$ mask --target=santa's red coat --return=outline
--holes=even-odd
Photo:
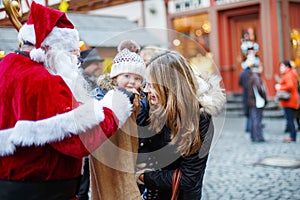
[[[14,53],[10,53],[0,63],[0,129],[5,129],[13,127],[18,120],[38,120],[48,118],[69,111],[78,106],[78,102],[74,98],[70,90],[62,78],[51,74],[41,65],[33,61],[28,57]],[[0,156],[0,179],[5,180],[20,180],[25,181],[48,180],[61,180],[79,177],[81,173],[82,162],[82,158],[97,147],[116,131],[118,124],[113,112],[109,109],[104,107],[105,118],[98,127],[86,132],[83,136],[73,135],[61,141],[54,142],[40,146],[18,146],[12,155]]]

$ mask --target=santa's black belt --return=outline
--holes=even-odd
[[[22,181],[14,181],[0,180],[0,199],[3,200],[42,200],[67,200],[75,197],[78,189],[80,178],[65,180],[45,181],[38,181],[34,182]]]

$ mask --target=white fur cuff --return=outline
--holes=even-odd
[[[33,145],[43,145],[43,144],[55,141],[59,141],[63,139],[71,134],[78,134],[92,128],[100,123],[104,119],[104,115],[102,106],[100,101],[95,100],[91,100],[83,105],[69,112],[57,115],[53,117],[42,120],[34,121],[29,121],[21,120],[17,122],[12,133],[9,138],[15,145],[28,146]]]
[[[50,142],[59,141],[73,134],[78,134],[92,128],[100,123],[105,118],[102,105],[102,101],[98,101],[93,99],[85,104],[69,112],[57,115],[43,120],[33,121],[21,120],[16,123],[14,128],[4,130],[0,130],[0,155],[8,155],[13,153],[15,149],[15,146],[24,146],[39,145],[43,145]]]
[[[9,128],[11,129],[0,130],[0,156],[5,156],[11,154],[15,151],[15,145],[8,139],[10,135],[13,131],[13,128]]]
[[[97,125],[104,120],[105,116],[103,111],[103,107],[110,108],[119,120],[119,128],[123,125],[127,119],[131,114],[132,106],[127,95],[120,91],[116,90],[112,90],[107,93],[101,101],[93,99],[88,102],[69,112],[57,115],[43,120],[33,121],[21,120],[17,122],[14,128],[4,130],[0,130],[0,156],[9,155],[15,151],[15,146],[20,146],[43,145],[46,143],[63,140],[66,137],[68,137],[72,134],[78,134],[86,131]]]

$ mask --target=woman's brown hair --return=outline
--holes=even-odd
[[[192,69],[185,59],[178,53],[174,51],[168,51],[152,59],[149,63],[147,70],[150,80],[148,80],[153,86],[159,97],[160,103],[159,105],[151,106],[151,113],[150,117],[151,121],[151,128],[157,132],[159,132],[164,125],[171,130],[171,144],[179,144],[177,149],[184,157],[196,152],[200,149],[201,143],[199,128],[199,113],[200,105],[197,96],[198,84]]]

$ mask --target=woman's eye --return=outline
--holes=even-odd
[[[147,82],[146,85],[147,87],[152,88],[152,84]]]

